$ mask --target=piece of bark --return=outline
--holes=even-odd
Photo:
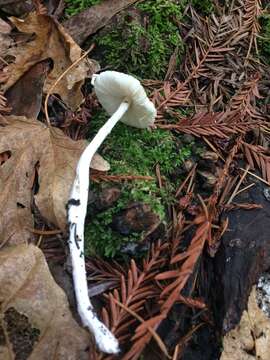
[[[101,4],[95,5],[83,11],[78,14],[73,16],[67,20],[63,24],[64,26],[72,37],[77,43],[81,45],[91,34],[93,34],[108,23],[108,22],[115,14],[139,0],[104,0]]]
[[[213,271],[215,278],[211,286],[214,296],[214,303],[216,307],[216,319],[222,332],[226,333],[232,329],[239,323],[243,310],[246,308],[249,295],[252,287],[258,280],[262,273],[270,267],[270,244],[269,240],[270,232],[270,201],[267,200],[264,194],[267,187],[259,181],[255,186],[237,196],[234,200],[238,203],[245,202],[258,204],[262,206],[262,209],[257,209],[247,210],[241,209],[232,211],[224,215],[229,217],[229,225],[227,230],[223,237],[221,245],[214,260],[214,266]]]

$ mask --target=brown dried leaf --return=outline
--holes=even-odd
[[[45,80],[50,68],[49,61],[45,60],[38,63],[31,67],[26,73],[22,75],[16,83],[10,88],[6,91],[5,95],[7,99],[8,104],[11,108],[11,115],[25,116],[28,118],[36,119],[39,113],[41,108],[43,89],[44,84]]]
[[[6,65],[5,59],[6,55],[8,55],[10,51],[10,47],[13,46],[14,46],[14,42],[12,38],[7,34],[4,33],[0,33],[0,52],[1,56],[0,61],[1,68]],[[4,82],[3,81],[2,79],[3,75],[1,71],[1,73],[1,78],[0,83]],[[7,79],[7,76],[6,77]],[[6,79],[5,80],[6,82]]]
[[[157,280],[165,280],[169,279],[176,278],[179,276],[179,271],[177,270],[169,270],[171,271],[166,271],[158,274],[155,278]]]
[[[18,30],[24,33],[36,35],[28,41],[19,43],[15,48],[10,51],[15,58],[15,61],[4,69],[9,76],[7,81],[3,86],[3,90],[5,91],[15,84],[20,77],[34,65],[38,62],[49,58],[53,60],[54,66],[47,79],[44,86],[44,91],[46,94],[52,85],[66,69],[82,55],[82,50],[65,31],[63,27],[52,17],[45,15],[38,15],[32,11],[24,20],[12,17],[11,20]],[[80,105],[83,99],[81,91],[81,87],[89,71],[93,73],[96,65],[90,61],[82,60],[79,64],[67,73],[54,89],[54,93],[59,94],[64,102],[74,110]]]
[[[0,331],[4,336],[0,354],[1,359],[26,358],[30,360],[38,359],[42,360],[49,359],[68,359],[73,360],[82,359],[88,359],[87,349],[90,343],[90,337],[88,333],[77,325],[71,314],[66,296],[62,290],[54,281],[49,271],[48,266],[42,253],[38,248],[32,245],[19,245],[12,247],[8,247],[1,251],[0,256],[0,291],[1,313]]]
[[[177,107],[182,105],[186,105],[190,103],[190,99],[191,91],[187,88],[186,83],[182,83],[179,81],[173,82],[165,81],[163,87],[159,92],[155,92],[152,98],[152,100],[155,105],[160,112],[164,111],[165,107]],[[158,113],[158,117],[160,116]]]
[[[66,205],[75,174],[75,170],[79,157],[86,145],[85,141],[74,141],[64,135],[62,131],[56,128],[49,128],[40,122],[28,119],[24,117],[7,116],[4,121],[0,120],[0,153],[8,151],[11,157],[0,167],[0,225],[1,243],[7,241],[13,243],[27,241],[29,237],[27,226],[33,228],[31,210],[32,189],[36,171],[38,176],[38,187],[37,192],[34,196],[37,205],[43,217],[63,230],[66,228]]]

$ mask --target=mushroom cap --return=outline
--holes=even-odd
[[[156,116],[156,110],[154,105],[148,98],[144,89],[138,80],[131,76],[126,74],[114,71],[106,71],[94,76],[93,74],[92,83],[99,101],[105,110],[111,115],[116,112],[116,111],[122,102],[126,101],[130,104],[128,109],[120,120],[124,123],[131,126],[139,128],[146,128],[153,124]]]

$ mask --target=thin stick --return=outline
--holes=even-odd
[[[94,44],[92,44],[90,48],[79,58],[66,69],[57,79],[50,88],[47,93],[44,104],[44,108],[46,120],[48,127],[51,127],[50,121],[48,113],[48,101],[49,97],[52,93],[54,89],[57,85],[70,70],[74,67],[90,53],[94,46]]]
[[[270,185],[270,183],[259,176],[249,171],[247,171],[247,173],[255,178],[268,185],[269,187]],[[246,170],[247,169],[239,168],[241,170],[245,172]]]
[[[181,192],[187,183],[190,178],[191,178],[191,180],[188,186],[189,187],[190,187],[190,183],[192,183],[192,179],[193,180],[196,168],[196,164],[195,164],[186,177],[186,178],[182,183],[176,192],[175,197],[178,197]]]
[[[31,228],[27,228],[29,231],[35,234],[40,235],[47,235],[47,236],[59,234],[63,233],[63,231],[61,230],[44,230]]]
[[[114,175],[92,174],[90,179],[96,182],[103,181],[112,182],[131,181],[141,180],[148,181],[154,181],[155,179],[154,177],[150,176],[131,175]]]
[[[40,234],[37,244],[37,247],[40,247],[41,244],[43,239],[43,234]],[[42,228],[43,226],[43,231],[45,227],[43,224]]]
[[[214,152],[225,162],[225,159],[224,158],[214,146],[207,138],[203,136],[202,139],[203,137],[203,139]]]
[[[174,351],[173,358],[172,360],[177,360],[178,358],[179,350],[179,346],[180,348],[179,344],[177,344]]]
[[[256,183],[251,183],[253,184],[250,184],[237,192],[236,195],[236,196],[250,188],[254,186],[255,184]]]
[[[203,199],[200,194],[197,194],[197,196],[201,204],[205,214],[206,219],[210,218],[209,217],[209,215],[207,207]]]
[[[233,200],[236,195],[237,191],[239,190],[239,188],[246,176],[250,167],[248,164],[244,173],[243,173],[239,181],[234,190],[227,203],[228,206]]]
[[[40,246],[43,239],[43,235],[40,235],[37,243],[37,247],[41,247]]]
[[[195,171],[195,167],[194,165],[194,170],[191,176],[187,189],[187,194],[192,190],[194,183],[194,178],[196,173]]]
[[[159,188],[162,189],[163,187],[162,182],[160,169],[159,164],[156,164],[156,175],[158,182]]]

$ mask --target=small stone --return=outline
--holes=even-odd
[[[115,202],[119,199],[121,192],[119,188],[115,187],[109,187],[111,188],[106,188],[101,191],[100,193],[96,193],[90,190],[89,192],[88,199],[89,213],[93,215],[94,214],[104,211],[113,206]]]
[[[192,169],[194,165],[194,161],[190,159],[189,159],[185,161],[183,165],[186,171],[188,172]]]
[[[266,315],[270,318],[270,274],[266,272],[267,273],[263,273],[259,279],[257,286],[257,302],[259,306]]]
[[[209,160],[215,162],[217,161],[219,157],[217,156],[219,155],[214,152],[210,151],[203,151],[200,155],[201,158],[207,160]]]
[[[207,185],[212,186],[216,183],[217,179],[215,175],[214,176],[211,172],[205,171],[198,171],[198,173],[205,181]]]
[[[105,210],[109,208],[119,199],[121,192],[119,188],[115,187],[110,187],[112,188],[105,188],[98,196],[97,200],[95,204],[96,208],[101,211]]]
[[[129,242],[125,244],[121,247],[121,253],[130,256],[134,257],[139,254],[148,250],[149,248],[149,244],[145,243],[133,242]]]
[[[264,188],[263,193],[267,201],[270,201],[270,188],[268,187],[266,188]]]
[[[112,228],[116,231],[123,235],[129,235],[134,232],[139,232],[146,231],[153,227],[156,224],[160,222],[159,216],[152,211],[149,205],[141,203],[133,203],[126,209],[122,211],[118,214],[114,216],[112,223]]]

